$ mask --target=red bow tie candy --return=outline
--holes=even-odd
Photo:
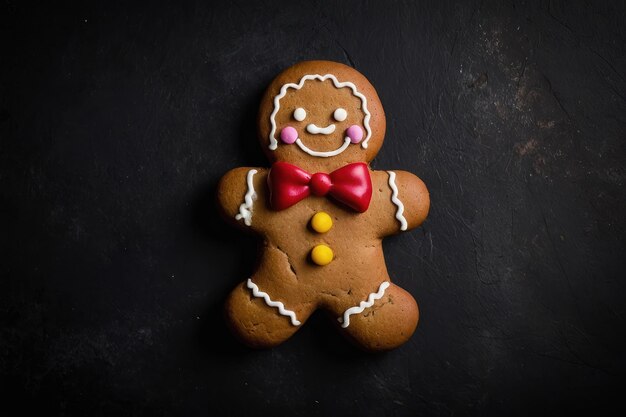
[[[349,164],[330,173],[319,173],[311,174],[294,165],[283,162],[275,162],[268,175],[268,181],[270,192],[270,202],[272,207],[277,210],[283,210],[297,203],[312,194],[316,196],[330,196],[335,200],[348,206],[358,212],[365,212],[369,206],[372,194],[372,186],[369,171],[365,163],[355,163]]]

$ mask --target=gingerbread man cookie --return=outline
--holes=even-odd
[[[383,237],[418,227],[425,219],[429,209],[429,196],[425,184],[417,177],[405,171],[372,171],[369,165],[383,143],[386,124],[382,105],[374,88],[364,76],[352,68],[339,63],[324,61],[309,61],[296,64],[278,75],[269,86],[262,100],[258,117],[258,131],[261,145],[272,164],[270,168],[238,168],[226,173],[218,186],[218,200],[225,217],[240,227],[254,231],[264,239],[257,271],[233,290],[226,303],[226,316],[233,333],[251,347],[273,347],[285,341],[301,327],[316,309],[326,310],[341,332],[363,349],[374,351],[392,349],[407,341],[415,330],[419,316],[417,304],[409,293],[392,283],[385,264],[382,243]]]

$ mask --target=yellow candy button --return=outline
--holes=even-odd
[[[315,264],[322,266],[329,264],[333,259],[334,255],[332,249],[325,245],[317,245],[312,249],[311,254],[311,258]]]
[[[333,223],[332,218],[327,213],[323,212],[318,212],[312,217],[311,222],[311,226],[316,232],[321,233],[325,233],[329,231],[332,227]],[[331,253],[332,255],[332,250]]]

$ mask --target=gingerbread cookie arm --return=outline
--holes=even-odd
[[[428,190],[422,180],[409,172],[396,170],[375,171],[373,177],[375,188],[378,192],[376,204],[385,215],[378,217],[380,227],[379,231],[381,237],[415,228],[422,224],[428,214],[430,203]]]
[[[430,203],[429,193],[423,181],[413,174],[405,171],[394,171],[386,171],[389,176],[388,180],[388,184],[392,192],[392,202],[396,209],[396,218],[401,225],[401,231],[408,230],[418,227],[423,223],[427,216],[429,211]],[[407,227],[402,227],[400,217],[404,217],[407,223]],[[399,214],[402,208],[404,209],[401,216]]]
[[[234,169],[225,174],[219,182],[217,194],[218,204],[227,220],[243,228],[249,228],[253,230],[259,230],[267,214],[266,203],[266,198],[267,188],[266,183],[268,170],[264,168],[255,168],[244,167]]]

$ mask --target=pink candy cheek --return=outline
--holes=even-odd
[[[293,144],[296,140],[298,137],[298,133],[296,129],[290,126],[287,126],[281,130],[280,137],[282,141],[283,142],[287,144]]]
[[[352,125],[346,130],[346,134],[350,139],[350,141],[354,144],[359,143],[363,138],[363,131],[361,127],[357,125]]]

